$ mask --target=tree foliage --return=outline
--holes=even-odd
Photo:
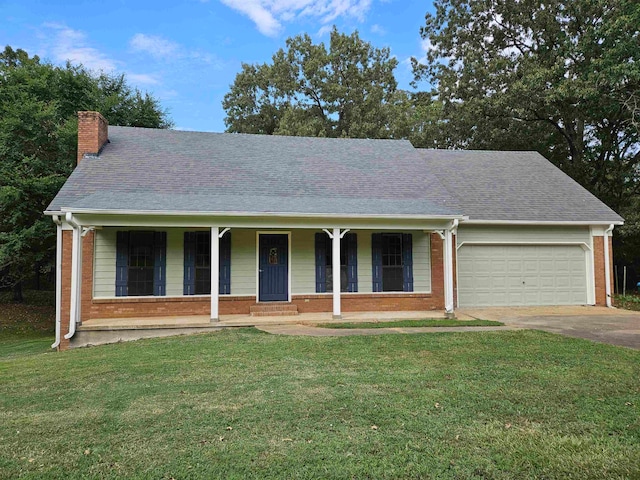
[[[362,40],[356,31],[350,35],[339,33],[335,27],[331,33],[328,49],[324,43],[314,44],[308,35],[301,35],[287,39],[285,49],[278,50],[273,56],[271,62],[257,65],[243,64],[223,102],[226,115],[225,121],[229,132],[361,138],[390,138],[402,135],[410,130],[406,124],[396,125],[398,109],[404,108],[406,116],[414,105],[412,96],[406,92],[398,91],[394,71],[398,63],[387,48],[379,49]]]
[[[456,146],[493,148],[497,144],[501,147],[529,148],[534,145],[580,182],[604,198],[615,208],[620,208],[629,195],[639,193],[638,168],[640,161],[638,129],[634,125],[634,110],[630,107],[640,91],[640,3],[625,0],[603,1],[596,0],[503,2],[496,0],[436,0],[436,14],[428,14],[421,34],[431,47],[425,65],[414,60],[414,70],[418,79],[426,78],[436,86],[438,98],[443,102],[445,117],[451,124],[451,144]]]
[[[17,284],[33,272],[35,266],[50,262],[55,244],[55,230],[51,221],[42,214],[75,166],[77,146],[77,111],[82,110],[99,110],[111,124],[163,128],[171,127],[166,111],[162,110],[156,99],[130,87],[123,75],[95,74],[80,66],[67,65],[62,68],[42,61],[36,56],[30,57],[25,51],[7,46],[0,54],[0,286]]]
[[[429,46],[426,62],[413,61],[416,80],[428,80],[436,89],[437,98],[442,101],[448,146],[487,149],[536,149],[613,208],[624,215],[638,218],[634,209],[640,192],[640,140],[638,127],[640,95],[640,4],[635,0],[525,0],[517,2],[494,0],[435,0],[435,13],[427,15],[421,34]],[[625,232],[630,233],[634,226],[630,225]]]

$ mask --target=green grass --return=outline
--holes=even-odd
[[[237,329],[211,334],[156,339],[52,353],[26,355],[0,360],[0,478],[147,478],[151,479],[218,478],[290,478],[593,479],[638,478],[640,472],[640,352],[536,331],[522,331],[340,337],[297,337],[270,335],[251,329]]]
[[[616,295],[614,299],[614,303],[617,307],[625,309],[630,310],[640,311],[640,295]]]
[[[54,341],[55,319],[55,301],[53,292],[25,291],[25,304],[16,304],[11,302],[11,293],[5,292],[0,292],[0,359],[29,354],[43,353],[50,350],[50,346]]]
[[[460,327],[475,326],[479,327],[484,326],[503,326],[504,324],[498,321],[482,320],[472,320],[464,321],[452,319],[425,319],[421,320],[412,320],[384,321],[360,323],[334,323],[318,324],[315,326],[323,328],[348,329],[364,328],[362,329],[379,328],[415,327]]]

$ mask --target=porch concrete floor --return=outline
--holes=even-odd
[[[80,331],[141,329],[173,328],[236,327],[282,325],[313,325],[319,323],[341,323],[345,322],[358,323],[375,321],[380,322],[387,322],[399,320],[439,319],[445,318],[444,311],[411,311],[407,312],[344,312],[341,319],[333,319],[330,312],[300,314],[291,316],[255,317],[248,315],[222,315],[219,322],[211,322],[209,315],[116,318],[94,319],[84,321],[78,329]]]

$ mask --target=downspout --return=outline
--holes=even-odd
[[[81,235],[81,226],[74,220],[72,212],[67,212],[65,218],[66,222],[73,228],[72,257],[71,274],[71,295],[70,310],[69,331],[64,337],[65,339],[69,339],[73,337],[75,333],[78,313],[78,282],[82,280],[78,276],[78,265],[80,261],[79,255],[80,251],[79,245],[82,240]]]
[[[56,225],[56,229],[57,233],[56,238],[56,261],[55,266],[56,276],[56,280],[55,284],[56,288],[56,309],[55,332],[55,341],[50,347],[54,349],[58,348],[61,340],[60,338],[61,330],[61,302],[62,288],[61,284],[62,276],[62,227],[60,219],[58,216],[54,216],[53,220]]]
[[[449,317],[454,318],[454,297],[453,280],[454,276],[453,265],[453,250],[454,248],[452,238],[453,231],[457,228],[459,221],[455,218],[452,222],[451,227],[445,231],[445,256],[446,254],[444,278],[445,282],[445,314]]]
[[[606,307],[612,307],[611,295],[611,291],[610,264],[609,241],[609,236],[611,235],[614,228],[613,223],[604,231],[604,256],[605,278],[605,283]]]

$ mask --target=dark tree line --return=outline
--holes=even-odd
[[[43,212],[74,168],[76,162],[77,140],[77,112],[81,110],[95,110],[101,112],[111,124],[160,128],[169,128],[171,124],[166,111],[162,109],[157,99],[128,85],[125,76],[91,72],[81,66],[70,65],[56,66],[24,51],[7,46],[0,54],[0,287],[14,287],[16,301],[21,299],[21,285],[24,280],[34,275],[34,271],[52,269],[55,245],[55,228],[50,218],[45,218]]]

